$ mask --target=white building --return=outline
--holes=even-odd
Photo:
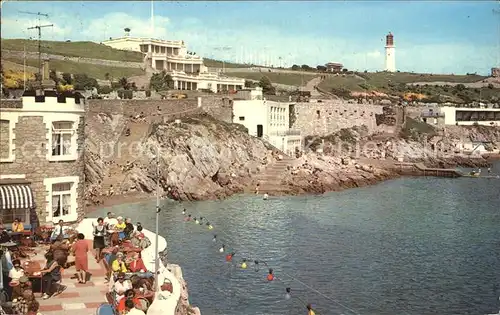
[[[289,114],[292,103],[268,101],[263,98],[261,88],[257,88],[253,90],[240,90],[233,100],[233,122],[241,124],[247,128],[250,135],[264,139],[274,146],[288,155],[293,155],[297,149],[301,150],[302,137],[300,131],[290,129]],[[237,99],[244,95],[246,99]]]
[[[385,71],[392,72],[396,72],[395,50],[394,41],[394,36],[389,32],[390,33],[386,36],[385,57]]]
[[[485,107],[481,108],[473,108],[457,107],[445,106],[440,108],[440,112],[444,115],[444,121],[445,125],[475,125],[496,126],[500,126],[500,108]]]
[[[0,214],[4,224],[12,223],[14,218],[19,218],[29,225],[34,225],[45,222],[57,222],[61,220],[68,222],[75,222],[84,215],[83,195],[84,191],[84,121],[85,113],[83,100],[78,94],[56,95],[54,91],[45,91],[45,95],[37,95],[33,92],[25,91],[22,100],[1,100],[0,109]]]
[[[207,68],[203,63],[203,58],[193,53],[187,51],[187,48],[183,40],[175,41],[163,40],[147,38],[138,38],[130,37],[127,32],[124,37],[104,41],[101,43],[116,49],[136,51],[144,53],[147,66],[156,71],[166,71],[173,77],[175,89],[186,90],[194,90],[209,89],[215,92],[227,90],[237,90],[243,88],[245,80],[240,78],[232,78],[216,73],[209,73]]]

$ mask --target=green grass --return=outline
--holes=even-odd
[[[203,60],[205,66],[213,68],[224,68],[222,67],[229,68],[249,68],[255,66],[253,65],[243,64],[228,62],[223,62],[221,61],[208,58],[204,58]]]
[[[106,66],[78,62],[58,60],[50,60],[50,70],[54,70],[58,72],[65,72],[73,74],[86,74],[90,77],[98,79],[105,79],[105,74],[108,73],[114,78],[128,77],[142,75],[145,73],[141,69],[133,68],[129,68]],[[34,59],[27,59],[25,63],[29,66],[38,67],[38,60]],[[23,65],[23,59],[6,58],[5,60],[13,62],[17,64]]]
[[[319,74],[311,74],[289,73],[267,72],[231,72],[226,74],[232,77],[236,77],[253,80],[260,80],[264,76],[268,77],[272,83],[288,85],[297,86],[305,85],[306,83],[314,78],[319,76]]]
[[[387,87],[388,83],[400,84],[401,83],[430,82],[439,82],[462,83],[470,83],[479,81],[488,77],[477,75],[461,75],[439,74],[418,74],[401,72],[399,73],[377,72],[379,73],[358,73],[359,76],[365,78],[368,84],[380,88]]]
[[[366,82],[365,81],[357,77],[350,75],[346,75],[345,77],[341,76],[332,76],[322,81],[319,85],[319,87],[329,92],[331,89],[347,89],[353,91],[365,91],[360,85]]]
[[[142,62],[144,57],[142,53],[115,49],[105,45],[87,41],[79,42],[46,41],[45,41],[41,41],[42,53],[68,56],[69,57],[82,57],[98,59],[138,62]],[[18,39],[1,39],[1,46],[2,50],[6,50],[23,51],[26,44],[26,51],[37,52],[38,50],[38,41],[34,40]]]

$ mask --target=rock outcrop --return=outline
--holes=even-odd
[[[154,125],[151,133],[143,143],[140,156],[128,171],[129,173],[121,187],[123,193],[139,191],[149,193],[156,192],[157,169],[156,150],[160,151],[159,168],[159,174],[161,189],[161,193],[165,195],[170,190],[174,189],[177,194],[177,199],[186,200],[197,200],[217,198],[222,198],[235,193],[243,191],[252,175],[259,172],[263,166],[272,160],[272,151],[264,142],[259,139],[249,136],[243,126],[235,124],[230,124],[215,120],[210,115],[195,115],[188,118],[184,118],[181,122],[171,121]]]

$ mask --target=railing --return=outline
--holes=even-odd
[[[288,129],[290,130],[278,131],[273,131],[268,133],[268,135],[273,136],[300,136],[302,131],[298,130]]]
[[[428,118],[434,118],[445,117],[445,114],[444,113],[440,113],[439,111],[439,113],[423,112],[422,114],[421,112],[421,117]]]

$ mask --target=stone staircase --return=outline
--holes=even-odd
[[[285,194],[289,191],[288,187],[284,186],[281,182],[287,172],[287,168],[290,166],[293,159],[284,155],[284,158],[273,163],[268,165],[263,171],[256,175],[255,180],[255,185],[259,182],[259,194],[277,195],[281,195]],[[255,186],[251,188],[255,191]]]
[[[107,160],[112,163],[109,167],[107,176],[105,176],[102,185],[102,193],[106,194],[111,186],[112,184],[113,186],[115,194],[120,190],[121,186],[126,178],[127,172],[122,172],[122,166],[126,165],[128,161],[132,163],[140,157],[140,153],[139,149],[142,142],[147,135],[151,124],[144,122],[137,122],[129,121],[125,130],[130,127],[130,135],[126,136],[124,131],[116,143],[113,156]]]

